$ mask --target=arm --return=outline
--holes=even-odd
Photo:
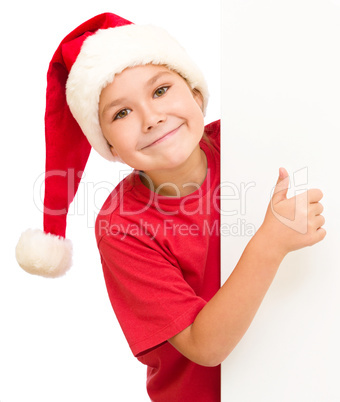
[[[325,237],[326,233],[321,227],[324,223],[324,218],[320,215],[323,208],[319,202],[323,196],[320,190],[311,190],[290,199],[286,197],[288,189],[289,179],[287,172],[282,169],[270,204],[268,208],[264,222],[248,244],[234,270],[226,282],[198,314],[193,324],[168,341],[185,356],[198,364],[206,366],[214,366],[220,364],[234,348],[243,336],[251,323],[284,257],[288,252],[317,243]]]

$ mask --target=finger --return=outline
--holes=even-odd
[[[311,203],[319,202],[323,197],[323,194],[321,190],[319,189],[311,189],[309,190],[308,191],[308,202]]]
[[[279,176],[277,182],[277,184],[288,176],[289,176],[287,170],[285,168],[281,167],[280,169],[279,167]]]
[[[286,196],[288,191],[289,185],[289,176],[285,168],[280,168],[279,171],[279,177],[276,184],[272,197],[272,202],[275,204],[287,198]]]
[[[321,214],[323,212],[324,208],[322,204],[318,202],[316,203],[314,203],[310,204],[309,209],[312,215],[316,216]]]
[[[314,227],[317,229],[321,228],[325,223],[325,219],[324,216],[320,215],[318,215],[314,218],[313,223]]]
[[[312,245],[317,243],[323,240],[325,237],[327,233],[325,229],[323,228],[319,228],[321,229],[318,229],[315,233],[313,237],[314,237],[314,240]]]

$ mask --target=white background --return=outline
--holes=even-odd
[[[325,0],[284,0],[279,1],[261,0],[229,0],[223,3],[222,22],[222,114],[224,149],[222,160],[223,181],[232,183],[224,188],[224,210],[231,215],[223,217],[223,224],[228,225],[234,236],[223,237],[223,281],[230,274],[250,238],[242,234],[242,230],[257,228],[261,225],[270,197],[270,193],[277,180],[279,167],[284,166],[292,177],[289,197],[308,188],[320,188],[324,194],[323,203],[327,234],[324,241],[312,247],[295,252],[286,257],[250,329],[231,355],[222,365],[223,402],[340,402],[339,378],[340,338],[340,312],[339,202],[340,70],[340,2]],[[241,183],[248,186],[248,191],[240,193]]]
[[[74,265],[64,278],[52,280],[31,276],[20,269],[15,261],[14,249],[21,232],[30,227],[42,228],[41,197],[39,192],[45,162],[44,131],[43,121],[45,104],[46,75],[49,61],[61,40],[79,24],[97,14],[108,11],[122,16],[136,23],[152,23],[163,27],[178,39],[201,68],[206,76],[211,94],[206,123],[220,118],[220,5],[218,0],[203,1],[187,2],[178,0],[166,1],[137,0],[76,2],[62,0],[57,2],[30,1],[6,2],[0,11],[1,27],[1,115],[3,145],[1,149],[1,208],[2,214],[0,284],[0,402],[69,402],[148,401],[145,385],[146,368],[133,357],[116,320],[107,296],[93,230],[95,216],[102,203],[119,179],[119,165],[108,163],[93,153],[87,166],[85,176],[75,203],[71,208],[68,220],[67,235],[74,243]]]
[[[339,352],[339,236],[337,144],[340,128],[339,36],[340,2],[336,0],[305,0],[273,1],[229,0],[222,3],[223,34],[222,93],[224,145],[223,168],[224,181],[230,182],[226,211],[236,210],[238,214],[224,217],[224,221],[236,235],[223,238],[223,280],[227,277],[237,262],[249,238],[240,233],[245,228],[259,228],[281,165],[296,178],[291,195],[306,188],[317,187],[323,189],[327,235],[323,243],[291,254],[286,258],[249,331],[222,367],[223,402],[335,402],[340,400],[337,388]],[[145,386],[145,369],[132,355],[117,323],[107,297],[93,232],[94,217],[111,188],[119,179],[118,166],[107,163],[95,155],[91,155],[84,180],[68,220],[68,236],[74,243],[74,266],[63,279],[49,280],[28,275],[17,266],[14,256],[14,248],[21,231],[29,227],[42,227],[41,200],[39,195],[40,177],[44,170],[44,116],[45,78],[49,61],[62,38],[80,23],[101,12],[110,11],[138,23],[154,23],[164,27],[181,41],[206,74],[211,94],[206,123],[219,118],[220,38],[220,5],[218,0],[203,2],[125,0],[114,5],[112,1],[98,1],[81,8],[70,2],[48,3],[18,1],[1,9],[2,74],[2,135],[5,142],[0,151],[2,179],[1,204],[2,218],[0,280],[0,402],[148,401]],[[231,202],[232,195],[242,184],[248,185],[248,190]]]

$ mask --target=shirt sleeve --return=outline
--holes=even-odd
[[[146,235],[135,237],[125,233],[104,236],[98,244],[108,293],[112,306],[132,351],[136,357],[156,347],[192,324],[200,310],[204,307],[207,302],[197,295],[183,277],[181,269],[176,263],[176,259],[171,257]]]

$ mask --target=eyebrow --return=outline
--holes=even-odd
[[[116,99],[110,103],[106,105],[105,106],[102,112],[102,115],[104,115],[107,111],[113,107],[114,107],[125,102],[125,98],[119,98],[117,99]]]
[[[164,75],[171,75],[171,72],[169,71],[163,71],[157,74],[153,77],[152,77],[147,81],[146,86],[150,86],[154,84],[158,79]]]
[[[146,87],[151,86],[160,78],[164,75],[171,75],[171,72],[169,71],[162,71],[149,79],[146,83],[145,85]],[[105,106],[103,110],[102,115],[104,115],[109,109],[125,102],[126,100],[126,98],[122,97],[124,98],[119,98],[114,100]]]

